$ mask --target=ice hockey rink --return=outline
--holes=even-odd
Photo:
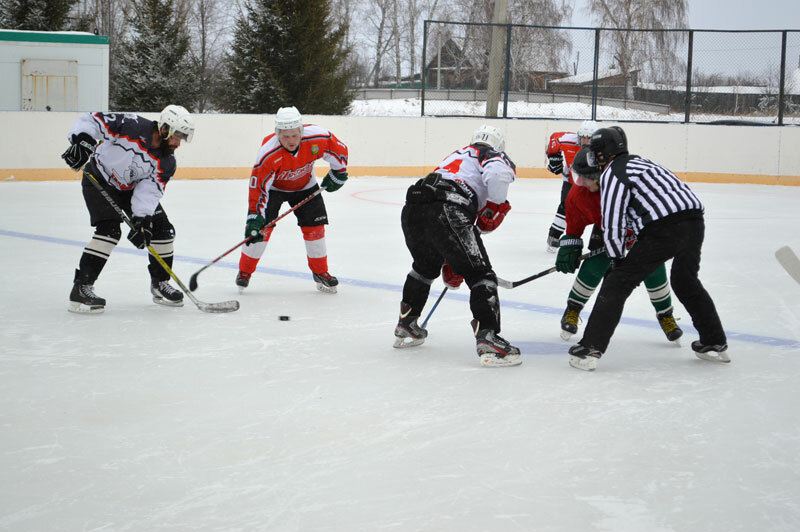
[[[241,296],[234,287],[238,250],[201,274],[195,296],[206,303],[238,298],[242,308],[231,314],[203,314],[189,300],[184,308],[162,308],[151,301],[145,255],[123,239],[94,288],[108,302],[104,315],[73,315],[66,310],[74,269],[91,233],[78,182],[0,182],[0,529],[12,531],[423,531],[794,532],[800,529],[800,287],[776,262],[774,251],[785,244],[800,252],[800,187],[694,183],[692,187],[706,205],[706,233],[701,278],[716,303],[729,337],[731,365],[699,361],[688,346],[697,336],[683,307],[674,301],[685,334],[682,348],[666,342],[643,287],[633,293],[611,344],[594,374],[571,369],[558,325],[573,277],[557,273],[501,293],[503,336],[522,349],[524,364],[510,368],[482,368],[476,355],[465,288],[447,294],[428,322],[429,340],[417,349],[392,349],[403,280],[411,265],[398,220],[409,178],[351,178],[339,192],[324,194],[331,222],[327,230],[330,271],[340,279],[339,294],[318,293],[308,271],[302,238],[292,215],[279,222],[250,287]],[[193,272],[241,240],[246,210],[246,180],[171,181],[163,204],[177,230],[175,271],[187,286]],[[543,244],[561,186],[559,180],[520,179],[510,187],[510,216],[485,241],[498,276],[516,281],[554,265]],[[436,281],[424,317],[443,287]]]

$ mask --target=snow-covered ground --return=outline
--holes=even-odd
[[[570,119],[591,119],[591,108],[589,104],[574,102],[542,104],[544,103],[509,102],[507,116],[514,118]],[[389,99],[354,100],[349,114],[355,116],[421,116],[421,100],[417,98]],[[597,106],[597,120],[684,122],[685,113],[662,113],[606,106]],[[425,115],[480,116],[485,115],[486,101],[429,100],[425,102]],[[741,120],[765,123],[777,123],[777,114],[758,116],[741,116],[700,113],[693,113],[690,119],[694,122],[709,122],[723,120]],[[796,116],[784,115],[784,124],[800,124],[800,117]],[[498,104],[498,116],[503,116],[503,101]]]
[[[239,299],[242,309],[232,314],[203,314],[190,303],[178,310],[151,303],[145,257],[126,241],[119,244],[95,288],[109,303],[103,315],[83,316],[66,312],[73,271],[91,233],[78,182],[0,182],[0,479],[0,530],[16,531],[268,530],[273,531],[553,531],[666,532],[797,531],[800,527],[800,433],[795,406],[800,402],[800,288],[773,259],[774,250],[787,243],[799,252],[800,188],[747,185],[691,184],[707,206],[707,230],[701,277],[715,300],[730,338],[731,365],[698,361],[687,346],[697,336],[684,309],[676,301],[676,315],[685,331],[683,348],[666,343],[643,287],[634,292],[598,372],[586,373],[570,368],[558,325],[573,276],[554,274],[501,294],[503,335],[522,349],[524,364],[516,368],[486,369],[477,363],[465,289],[447,294],[429,321],[429,341],[415,350],[391,348],[403,281],[411,265],[398,222],[408,178],[352,178],[341,191],[325,195],[332,223],[327,232],[331,271],[342,281],[338,295],[319,294],[308,273],[301,235],[292,216],[279,223],[250,288],[240,296],[233,285],[239,253],[233,253],[200,275],[197,297],[206,302]],[[242,239],[247,181],[174,181],[163,203],[177,229],[175,270],[186,284],[194,271]],[[555,257],[544,252],[544,240],[560,188],[560,180],[527,180],[511,185],[509,218],[485,240],[498,275],[513,281],[552,266]],[[427,312],[443,286],[435,282]]]

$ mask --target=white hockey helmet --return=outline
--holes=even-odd
[[[277,135],[282,130],[300,129],[302,135],[303,124],[301,115],[297,108],[293,106],[289,107],[279,108],[275,116],[275,131]]]
[[[590,138],[595,131],[601,127],[596,121],[587,120],[582,123],[578,129],[577,132],[578,137],[586,138]]]
[[[477,129],[473,134],[471,144],[486,144],[498,151],[504,151],[504,138],[502,133],[498,128],[484,124]]]
[[[165,125],[169,128],[165,139],[173,135],[182,140],[188,142],[192,141],[195,129],[195,124],[191,115],[183,106],[177,105],[167,105],[161,112],[158,121],[159,132]]]

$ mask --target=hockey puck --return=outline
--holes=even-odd
[[[290,320],[290,316],[285,315],[281,315],[280,317],[279,315],[279,320],[282,321],[288,321]]]

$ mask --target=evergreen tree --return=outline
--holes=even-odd
[[[158,112],[171,103],[181,105],[190,110],[194,108],[198,88],[195,81],[195,71],[189,56],[189,40],[185,22],[175,13],[174,0],[133,0],[132,34],[123,40],[114,59],[110,81],[111,105],[113,109],[142,112]]]
[[[246,14],[237,20],[233,45],[227,60],[227,90],[220,102],[221,107],[232,112],[273,113],[281,106],[294,105],[305,114],[346,114],[354,95],[347,87],[351,73],[346,67],[349,50],[344,46],[345,25],[334,29],[330,14],[330,0],[246,0]]]
[[[0,27],[7,29],[42,31],[61,31],[69,28],[69,21],[68,16],[71,9],[77,0],[1,0],[0,5]]]

